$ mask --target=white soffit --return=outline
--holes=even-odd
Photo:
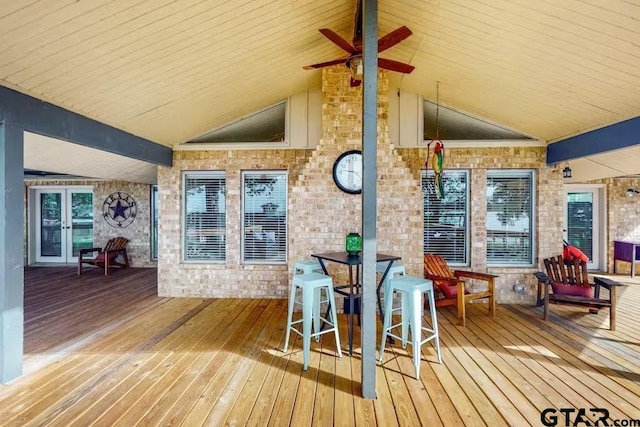
[[[156,165],[115,154],[28,132],[24,133],[24,165],[26,169],[40,170],[87,178],[117,180],[148,184],[155,184],[157,180],[157,169]]]
[[[569,166],[572,171],[572,178],[566,180],[567,183],[576,183],[600,179],[630,176],[640,174],[640,145],[628,148],[622,149],[568,161]],[[560,169],[564,168],[564,163],[556,165]]]

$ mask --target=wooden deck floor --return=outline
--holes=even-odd
[[[316,426],[345,425],[416,426],[459,425],[518,426],[541,425],[540,414],[546,408],[587,409],[585,417],[593,422],[599,416],[588,408],[604,408],[617,420],[640,419],[640,284],[631,284],[619,291],[618,331],[609,332],[607,314],[591,315],[577,308],[552,306],[551,322],[540,321],[540,308],[500,305],[495,318],[489,318],[477,303],[470,307],[466,329],[454,325],[455,311],[439,309],[443,364],[436,364],[432,346],[424,346],[420,381],[412,378],[412,363],[408,351],[387,347],[384,364],[377,369],[377,400],[360,398],[360,361],[358,356],[337,358],[330,335],[318,344],[313,343],[309,370],[303,372],[300,341],[293,341],[293,351],[282,353],[287,303],[283,300],[176,299],[155,297],[156,270],[148,269],[118,271],[106,278],[95,271],[76,279],[74,268],[28,268],[25,273],[25,375],[0,389],[0,426],[84,426],[237,425]],[[560,425],[564,425],[563,414],[557,413]],[[570,421],[580,420],[575,411]]]

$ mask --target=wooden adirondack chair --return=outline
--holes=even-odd
[[[129,240],[123,237],[117,237],[109,240],[103,248],[96,248],[82,249],[79,251],[78,262],[78,270],[77,274],[81,276],[83,264],[88,264],[104,268],[104,274],[108,276],[110,267],[117,266],[123,268],[129,268],[129,262],[126,247]],[[98,252],[93,258],[86,258],[85,255]]]
[[[621,284],[612,280],[600,277],[595,277],[592,283],[589,278],[586,262],[578,258],[566,259],[561,255],[542,260],[546,270],[546,274],[542,272],[535,272],[534,274],[538,280],[538,305],[544,305],[543,320],[548,320],[549,303],[588,307],[590,313],[597,314],[599,310],[608,307],[610,311],[610,329],[615,331],[616,293],[616,287]],[[609,299],[600,299],[600,291],[601,286],[609,290]]]
[[[496,275],[460,270],[451,270],[443,258],[434,254],[424,254],[424,277],[432,280],[434,284],[434,288],[440,291],[444,297],[436,300],[436,306],[444,306],[457,305],[458,323],[465,327],[466,314],[465,305],[470,300],[486,298],[490,316],[495,316],[494,279]],[[466,289],[464,278],[481,280],[487,283],[487,290],[479,292],[471,292]]]

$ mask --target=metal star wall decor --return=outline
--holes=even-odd
[[[115,192],[108,196],[103,203],[103,215],[107,223],[113,227],[118,228],[124,228],[130,225],[135,219],[137,212],[137,205],[133,197],[123,192]]]

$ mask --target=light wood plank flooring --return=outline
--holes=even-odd
[[[498,305],[496,318],[488,317],[482,304],[471,304],[466,329],[455,325],[455,309],[439,309],[443,364],[436,364],[432,345],[424,345],[420,380],[414,380],[410,353],[397,345],[387,347],[383,364],[377,368],[377,400],[361,399],[358,336],[354,357],[335,358],[335,346],[329,334],[312,346],[309,370],[302,371],[301,343],[294,333],[292,351],[282,353],[287,309],[285,300],[255,299],[177,299],[156,297],[156,271],[152,269],[119,270],[106,278],[93,269],[78,279],[73,268],[26,268],[25,273],[25,376],[0,387],[0,426],[158,426],[169,425],[332,426],[421,426],[512,426],[541,425],[540,414],[546,408],[587,408],[585,417],[593,423],[599,415],[588,408],[606,408],[614,420],[640,419],[640,281],[616,276],[630,284],[619,291],[618,331],[608,331],[608,314],[591,315],[576,307],[551,306],[551,322],[542,322],[540,307]],[[343,352],[346,348],[346,317],[340,317]],[[578,412],[572,412],[569,421],[581,420]]]

